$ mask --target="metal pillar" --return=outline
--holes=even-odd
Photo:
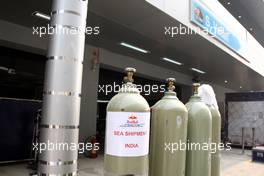
[[[252,128],[252,150],[255,146],[255,128]]]
[[[244,139],[245,129],[246,128],[242,127],[242,154],[245,154],[245,143]]]
[[[79,130],[79,122],[81,94],[82,74],[83,65],[82,65],[84,53],[86,20],[87,12],[88,0],[53,0],[51,16],[51,26],[54,27],[54,34],[50,35],[50,37],[48,49],[44,89],[42,122],[40,132],[40,144],[42,148],[46,147],[47,148],[40,153],[38,167],[38,175],[45,176],[56,176],[60,175],[67,176],[73,176],[77,175],[78,142]]]

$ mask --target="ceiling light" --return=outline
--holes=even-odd
[[[228,83],[228,81],[226,80],[223,82]]]
[[[253,28],[248,29],[251,31],[253,31]]]
[[[207,73],[203,71],[196,68],[191,68],[191,70],[202,74],[203,74]]]
[[[8,69],[8,74],[15,75],[16,74],[16,70],[14,69],[10,69],[12,68]]]
[[[0,66],[0,70],[7,71],[9,70],[9,68]]]
[[[238,18],[242,18],[243,17],[239,15]]]
[[[108,103],[110,101],[108,100],[97,100],[97,103]]]
[[[241,89],[244,87],[240,86],[240,90]]]
[[[0,66],[0,70],[7,71],[8,75],[9,74],[15,75],[16,74],[16,70],[11,68],[4,67]]]
[[[32,13],[33,16],[47,20],[50,20],[52,18],[50,16],[40,12],[36,11]]]
[[[162,60],[172,63],[178,65],[183,65],[183,63],[178,62],[174,60],[167,58],[162,58]]]
[[[227,2],[228,5],[231,5],[231,2]]]
[[[121,42],[120,45],[123,46],[124,46],[131,49],[144,53],[149,53],[151,52],[146,50],[132,45],[124,42]]]

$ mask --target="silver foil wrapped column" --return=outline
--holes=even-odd
[[[50,37],[48,49],[44,90],[44,95],[43,110],[40,135],[40,147],[45,150],[41,151],[39,158],[38,174],[42,176],[72,176],[77,175],[77,168],[78,148],[79,124],[81,93],[82,75],[85,40],[85,34],[88,0],[53,0],[51,16],[51,26],[54,28],[53,33]]]

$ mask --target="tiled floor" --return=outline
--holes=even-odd
[[[260,163],[255,163],[251,162],[251,151],[247,151],[244,155],[241,154],[241,150],[234,149],[231,151],[222,153],[221,164],[221,176],[264,176],[264,164]],[[103,171],[103,158],[101,155],[100,157],[94,160],[85,158],[81,158],[79,161],[79,170],[80,176],[102,176],[103,174],[102,169]],[[28,176],[30,172],[30,170],[26,169],[26,164],[18,164],[14,165],[0,166],[0,176]]]

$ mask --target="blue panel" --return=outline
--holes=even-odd
[[[212,12],[208,9],[202,6],[200,2],[196,0],[191,0],[191,21],[197,25],[201,28],[206,32],[214,37],[220,41],[231,49],[237,52],[241,49],[241,45],[237,37],[230,31],[228,29],[222,22],[215,18]]]

